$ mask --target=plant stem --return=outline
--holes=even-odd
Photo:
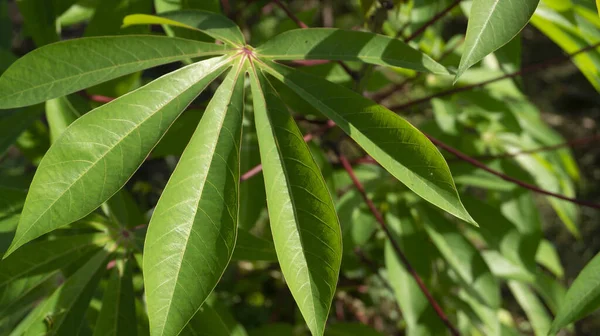
[[[382,215],[376,207],[372,200],[368,196],[363,186],[356,176],[351,165],[345,156],[339,153],[338,154],[339,160],[351,179],[354,185],[360,194],[389,240],[398,258],[399,258],[406,269],[416,282],[419,287],[438,316],[446,326],[452,335],[461,335],[449,320],[438,303],[426,287],[423,281],[404,254],[395,240]]]
[[[425,134],[434,144],[454,155],[459,159],[488,172],[507,181],[515,184],[523,188],[528,189],[534,192],[564,200],[572,203],[591,208],[600,209],[600,204],[568,197],[539,188],[536,186],[519,180],[488,167],[484,164],[435,138],[426,134]]]
[[[462,0],[456,0],[446,8],[438,13],[412,34],[408,37],[404,39],[404,42],[408,42],[411,41],[417,37],[424,32],[427,28],[435,23],[449,12],[459,5]]]

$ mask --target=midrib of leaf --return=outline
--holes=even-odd
[[[147,62],[157,61],[168,59],[176,59],[188,57],[198,57],[216,55],[223,55],[233,51],[235,51],[231,49],[215,52],[203,52],[187,54],[183,54],[175,56],[159,57],[146,60],[140,60],[132,62],[127,63],[123,63],[119,65],[115,66],[107,67],[89,71],[76,75],[65,77],[59,80],[38,85],[29,87],[29,88],[11,93],[11,94],[3,96],[3,99],[8,99],[16,95],[21,95],[29,91],[37,89],[41,87],[50,86],[52,87],[59,83],[70,81],[71,79],[108,70],[114,71],[121,68],[131,66],[129,65],[141,64]],[[135,35],[127,35],[130,36],[135,37]],[[20,79],[14,78],[18,80]]]
[[[500,0],[495,0],[493,6],[492,6],[488,16],[485,19],[484,23],[482,24],[482,28],[476,36],[474,41],[473,46],[469,51],[465,58],[465,65],[463,66],[467,67],[467,63],[470,59],[472,55],[476,48],[475,48],[479,43],[484,32],[486,30],[490,20]]]
[[[302,266],[307,271],[305,272],[310,280],[309,282],[305,282],[300,288],[308,284],[310,295],[304,298],[304,300],[309,299],[312,310],[311,323],[306,322],[309,325],[319,326],[315,322],[315,317],[316,313],[315,304],[313,299],[314,295],[312,286],[313,278],[311,273],[308,267],[307,258],[305,254],[305,247],[298,226],[298,217],[293,194],[291,191],[291,187],[285,162],[279,150],[277,150],[277,155],[285,180],[287,188],[287,194],[292,205],[295,227],[296,229],[295,234],[302,247],[300,251],[304,256]],[[254,72],[255,80],[257,81],[261,96],[262,96],[265,108],[265,114],[269,121],[272,137],[277,149],[281,148],[280,147],[270,116],[268,112],[268,107],[264,93],[262,89],[256,69],[252,65],[252,71]],[[281,209],[278,215],[279,219],[281,212],[285,209]],[[322,334],[322,330],[318,330],[319,334]],[[275,93],[275,89],[271,86]],[[294,255],[293,261],[296,257]],[[266,82],[271,85],[267,80]],[[289,241],[289,234],[288,239]]]
[[[189,239],[191,235],[191,231],[193,230],[193,225],[190,225],[190,232],[186,233],[184,250],[181,252],[181,256],[175,278],[173,289],[170,295],[172,297],[178,282],[179,276],[181,273],[181,268],[184,258],[189,246]],[[192,224],[197,214],[205,185],[207,181],[209,167],[205,176],[199,189],[199,196],[194,205],[193,215],[191,217]],[[217,144],[219,142],[219,138],[223,128],[223,124],[226,118],[226,112],[224,112],[220,121],[219,130],[215,137],[210,149],[211,158],[214,158]],[[234,79],[228,99],[229,103],[235,90],[235,84],[237,81],[242,68],[244,58],[240,57],[239,63],[235,65],[231,71],[236,71],[236,75]],[[160,331],[159,335],[163,335],[165,327],[168,321],[173,302],[173,299],[169,303],[167,310],[165,314],[166,317]],[[185,329],[185,325],[189,324],[195,314],[200,310],[202,305],[198,309],[186,323],[182,329],[178,333]],[[234,245],[237,238],[237,231],[234,240]]]
[[[13,242],[4,256],[4,259],[15,250],[14,246],[20,246],[19,243],[25,238],[27,234],[47,211],[53,207],[55,203],[59,201],[76,183],[101,161],[118,145],[126,138],[135,131],[139,129],[143,124],[161,110],[161,109],[177,99],[179,99],[179,95],[175,95],[151,112],[135,126],[121,137],[100,156],[89,166],[59,195],[29,226],[26,230],[20,237],[18,240]],[[220,67],[229,61],[229,59],[225,59],[220,62],[213,65],[211,72]],[[138,89],[121,96],[126,97],[144,89],[144,87]],[[196,82],[191,82],[189,86],[181,92],[185,92],[198,83]],[[81,118],[72,123],[73,127],[82,120]],[[190,67],[194,66],[196,64],[192,64]],[[162,78],[173,73],[165,75]],[[60,138],[64,136],[65,132]]]
[[[365,139],[366,139],[376,147],[379,147],[373,142],[362,132],[340,114],[336,113],[330,108],[313,95],[306,91],[300,86],[292,82],[294,87],[302,92],[306,95],[311,97],[313,101],[320,105],[323,109],[328,110],[331,115],[335,115],[349,126],[350,129],[359,134]],[[394,164],[394,163],[401,166],[413,176],[413,178],[417,179],[425,184],[433,190],[438,189],[436,185],[433,189],[431,182],[416,175],[407,167],[405,165],[395,161],[389,154],[382,149],[380,150],[390,162],[390,166]],[[263,62],[261,63],[269,73],[279,80],[285,83],[285,78],[278,72],[267,64]],[[464,212],[464,210],[457,207],[443,198],[441,198],[446,207],[453,209],[454,213],[460,214]],[[428,201],[431,199],[428,194],[417,193],[419,196]],[[370,152],[366,149],[367,152]]]
[[[92,241],[87,244],[83,245],[77,245],[61,254],[53,255],[53,258],[46,261],[46,262],[39,264],[34,267],[26,269],[22,272],[17,274],[14,276],[4,280],[3,282],[0,282],[0,288],[1,288],[8,284],[8,283],[20,278],[20,277],[29,272],[35,271],[37,269],[43,267],[47,264],[51,263],[77,250],[87,247],[100,244],[103,242],[108,242],[109,240],[108,236],[103,239],[96,241]]]

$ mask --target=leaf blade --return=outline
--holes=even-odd
[[[126,260],[122,263],[119,261],[115,267],[110,278],[107,289],[104,294],[101,311],[97,320],[93,335],[136,336],[137,332],[134,290],[132,280],[132,265],[130,260]]]
[[[148,228],[144,250],[145,281],[151,330],[155,335],[178,335],[198,310],[219,281],[232,256],[237,234],[237,218],[239,198],[239,162],[243,109],[243,78],[240,74],[242,64],[236,64],[215,94],[170,179],[156,207]]]
[[[378,65],[399,67],[445,75],[449,74],[445,67],[436,62],[426,55],[412,48],[400,40],[381,35],[365,32],[344,30],[329,28],[310,28],[306,29],[297,29],[285,32],[271,39],[259,47],[255,51],[261,58],[281,60],[316,59],[325,60],[358,61]]]
[[[286,281],[313,335],[322,335],[334,293],[341,262],[341,233],[336,212],[327,187],[319,170],[291,115],[263,74],[255,72],[251,74],[251,84],[255,107],[255,120],[264,172],[267,201],[276,252]]]
[[[511,1],[493,0],[474,0],[471,8],[465,41],[464,50],[456,76],[455,81],[471,66],[478,62],[486,56],[512,40],[525,26],[533,14],[540,0]],[[501,29],[495,28],[493,27],[501,27]]]
[[[417,129],[398,115],[350,90],[313,76],[270,62],[267,69],[270,74],[288,86],[327,117],[331,119],[389,172],[410,189],[427,201],[471,224],[477,225],[462,204],[452,178],[449,168],[442,155],[432,143]],[[390,142],[389,139],[399,139],[401,142]]]
[[[562,328],[575,321],[584,317],[600,307],[600,288],[598,278],[600,271],[600,254],[598,254],[584,267],[568,290],[562,304],[559,308],[555,318],[550,328],[549,334],[556,334]]]
[[[233,46],[238,47],[245,45],[245,39],[240,29],[235,23],[225,16],[212,12],[200,10],[188,9],[187,10],[171,11],[155,15],[135,14],[127,16],[123,21],[123,26],[126,27],[134,25],[149,24],[161,24],[174,26],[199,31]]]
[[[185,67],[96,109],[75,121],[55,143],[44,157],[37,170],[26,199],[15,237],[5,257],[27,242],[57,228],[84,217],[99,206],[120,189],[141,164],[168,128],[187,105],[226,67],[228,60],[224,57],[211,59]],[[108,174],[109,163],[113,170],[113,174]],[[147,106],[138,104],[142,100]],[[125,107],[125,111],[118,109]]]
[[[4,109],[31,105],[69,94],[94,85],[134,72],[155,66],[193,57],[226,54],[227,47],[213,44],[169,37],[138,35],[133,36],[91,37],[55,43],[35,50],[18,60],[4,72],[0,80],[0,109]],[[136,54],[130,53],[128,49],[137,49]],[[16,86],[15,83],[24,83]]]

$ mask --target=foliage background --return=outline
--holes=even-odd
[[[527,95],[543,111],[543,120],[560,132],[565,139],[575,139],[598,134],[600,119],[600,97],[583,75],[571,62],[554,65],[550,70],[529,74],[523,77],[523,87]],[[281,276],[276,267],[267,266],[265,270],[257,269],[253,265],[241,263],[238,268],[229,270],[218,288],[223,295],[223,301],[230,305],[236,318],[246,326],[261,324],[267,321],[293,321],[299,317],[293,315],[295,304],[279,280]],[[569,284],[590,259],[600,250],[600,212],[582,207],[579,225],[582,239],[575,239],[565,228],[547,202],[537,202],[543,211],[544,236],[556,245],[565,271],[565,284]],[[384,291],[383,286],[376,278],[365,279],[370,286],[362,296],[335,297],[332,312],[344,311],[345,319],[354,320],[367,316],[369,323],[383,330],[395,330],[389,318],[395,314],[395,308],[384,300],[377,300],[379,306],[371,306],[372,298],[378,295],[378,290]],[[155,204],[175,162],[157,159],[148,161],[127,185],[135,193],[138,201],[143,204]],[[582,175],[582,182],[578,187],[578,198],[600,202],[600,147],[596,141],[585,146],[575,146],[572,150]],[[312,26],[322,26],[329,21],[342,22],[356,13],[343,1],[326,0],[322,1],[291,1],[290,6],[296,14]],[[284,28],[294,28],[294,23],[277,7],[264,1],[259,1],[248,6],[247,12],[240,13],[248,26],[255,26],[266,30],[265,35]],[[563,51],[545,36],[529,25],[522,32],[522,63],[524,67],[555,57],[563,55]],[[10,37],[10,47],[16,55],[23,55],[34,48],[34,42],[23,28],[23,20],[13,0],[7,0],[8,16],[14,25]],[[2,164],[4,169],[19,167],[26,161],[21,155],[27,148],[31,149],[30,160],[35,161],[48,145],[36,137],[28,148],[26,135],[20,140],[24,143],[20,150],[12,148]],[[466,30],[466,18],[457,15],[443,21],[440,28],[448,37]],[[594,314],[577,325],[577,335],[595,335],[600,328],[600,314]],[[431,115],[430,109],[421,107],[419,115],[410,115],[409,120],[418,126]],[[154,78],[173,69],[174,64],[149,70],[144,74],[145,78]],[[63,39],[81,35],[84,27],[77,25],[62,31]],[[347,284],[340,283],[340,288],[361,286],[349,279]],[[517,304],[513,302],[515,316],[523,316]],[[7,37],[6,31],[0,31],[1,38]],[[510,300],[510,294],[503,293],[505,299]],[[105,89],[99,92],[111,95]],[[27,170],[31,171],[34,167],[27,165]]]

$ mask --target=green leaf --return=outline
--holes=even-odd
[[[108,242],[109,238],[106,234],[91,234],[87,235],[71,236],[62,237],[51,240],[36,242],[26,246],[0,262],[0,289],[11,284],[18,279],[48,273],[68,265],[91,250]]]
[[[70,277],[48,298],[37,306],[12,332],[10,336],[20,336],[26,334],[42,334],[50,336],[59,335],[76,335],[81,327],[89,302],[104,271],[105,265],[108,260],[109,252],[103,249],[95,254],[94,256]]]
[[[465,196],[462,200],[469,211],[477,221],[486,223],[487,225],[481,227],[480,232],[490,247],[499,251],[510,261],[518,266],[522,267],[532,273],[535,268],[535,260],[534,262],[535,251],[530,248],[531,243],[528,237],[520,232],[516,226],[508,219],[504,215],[498,208],[488,203],[470,196]]]
[[[237,323],[228,311],[226,307],[213,297],[211,297],[199,310],[194,316],[186,327],[184,331],[195,336],[247,336],[246,332],[241,324]]]
[[[474,0],[471,8],[463,53],[455,80],[459,78],[467,69],[481,60],[487,55],[493,52],[509,42],[522,30],[531,18],[537,7],[539,0],[521,0],[517,1],[495,0]]]
[[[537,296],[531,290],[526,284],[512,280],[508,282],[508,286],[516,300],[523,309],[529,320],[536,336],[545,336],[550,328],[551,321],[547,310]]]
[[[51,142],[54,143],[58,137],[62,134],[67,127],[78,118],[90,110],[90,105],[83,97],[74,94],[74,95],[65,96],[46,101],[46,118],[49,126]]]
[[[381,336],[383,335],[371,327],[360,323],[352,323],[339,323],[333,324],[328,327],[325,332],[325,336]]]
[[[41,105],[37,105],[24,108],[7,111],[0,111],[0,157],[2,157],[11,146],[16,142],[20,135],[24,132],[37,120],[38,120],[43,113],[43,109]]]
[[[40,47],[47,44],[56,42],[60,40],[56,27],[56,17],[54,1],[44,0],[18,0],[17,3],[19,11],[23,18],[27,34],[31,36],[37,46]]]
[[[236,239],[239,192],[239,159],[243,113],[244,78],[240,75],[242,64],[236,64],[215,94],[160,198],[149,225],[144,250],[144,270],[150,326],[153,335],[178,335],[198,310],[219,281],[232,256]]]
[[[225,46],[177,38],[154,36],[116,36],[114,37],[98,37],[78,39],[56,43],[35,50],[16,61],[0,78],[0,109],[4,109],[36,104],[54,98],[60,97],[103,82],[131,73],[155,66],[194,57],[224,54],[228,51]],[[135,49],[135,53],[128,51]]]
[[[471,242],[466,239],[454,225],[438,212],[429,208],[421,207],[419,213],[425,223],[425,228],[428,234],[444,258],[456,273],[463,284],[464,288],[482,303],[492,308],[497,308],[501,305],[500,291],[500,287],[485,261],[479,252]]]
[[[244,182],[240,186],[240,213],[238,227],[250,230],[255,226],[266,208],[266,191],[265,191],[263,174],[259,174]],[[245,173],[257,166],[260,162],[260,155],[257,135],[253,121],[250,125],[245,125],[243,132],[243,138],[241,152],[241,163],[240,168],[242,173]]]
[[[240,29],[235,23],[224,16],[213,12],[197,10],[180,10],[182,11],[166,12],[156,16],[152,15],[136,14],[127,16],[123,21],[123,27],[137,25],[158,24],[167,25],[200,31],[216,39],[235,47],[240,47],[245,45],[245,39]]]
[[[273,88],[261,72],[250,74],[254,106],[254,110],[264,174],[271,228],[277,254],[283,274],[295,300],[313,335],[323,335],[325,324],[336,287],[341,261],[342,249],[341,232],[336,212],[326,184],[312,155],[291,115]]]
[[[477,225],[461,203],[448,166],[440,152],[422,133],[404,119],[384,107],[373,102],[350,90],[331,83],[318,77],[309,75],[274,63],[269,63],[268,71],[275,77],[290,87],[299,95],[326,116],[332,120],[390,173],[418,195],[451,214],[472,224]]]
[[[568,290],[563,302],[557,313],[550,329],[549,334],[555,334],[562,328],[590,314],[600,307],[600,254],[597,254],[584,268],[579,274],[571,286]]]
[[[95,209],[119,190],[138,168],[168,128],[188,104],[216,77],[225,69],[228,59],[221,57],[208,60],[185,67],[161,78],[135,91],[98,108],[81,117],[70,126],[49,150],[38,167],[27,197],[14,240],[7,254],[29,241],[55,229],[80,219]]]
[[[550,241],[546,240],[541,240],[538,248],[536,254],[535,259],[537,263],[543,266],[552,272],[555,276],[559,278],[563,278],[564,274],[564,270],[562,265],[557,251],[554,246]]]
[[[155,7],[158,13],[183,9],[200,9],[209,11],[214,12],[220,12],[220,0],[180,0],[176,1],[170,0],[154,0]]]
[[[437,335],[442,334],[446,328],[437,315],[414,279],[408,272],[392,247],[390,242],[386,241],[384,252],[385,262],[388,278],[407,325],[407,335]],[[386,221],[393,232],[394,238],[398,243],[411,264],[427,284],[431,274],[431,267],[432,259],[429,251],[426,247],[430,246],[425,233],[417,228],[416,224],[410,216],[399,218],[391,212],[386,215]],[[401,209],[400,213],[406,214],[406,209]]]
[[[100,314],[96,323],[93,335],[104,336],[104,335],[125,336],[137,336],[137,328],[135,308],[135,301],[134,290],[132,280],[132,261],[127,260],[123,262],[118,261],[115,266],[103,296],[102,308]]]
[[[109,217],[112,222],[122,228],[133,228],[147,223],[147,220],[136,202],[130,193],[126,189],[122,189],[114,195],[106,202],[102,206],[103,212]]]
[[[162,158],[169,155],[181,156],[185,148],[189,142],[195,130],[203,115],[204,111],[193,109],[188,109],[177,119],[153,150],[152,155],[153,158]]]
[[[278,35],[259,47],[255,51],[260,58],[276,60],[287,60],[310,59],[326,60],[359,61],[371,64],[394,67],[399,67],[445,75],[449,74],[446,68],[433,60],[428,56],[412,48],[400,40],[381,35],[365,32],[344,30],[328,28],[308,28],[291,30]]]
[[[277,258],[274,245],[271,241],[258,237],[241,228],[238,228],[238,235],[232,259],[233,260],[257,261],[261,260],[268,261],[277,261]]]

